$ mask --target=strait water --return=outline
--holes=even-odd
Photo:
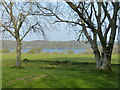
[[[66,49],[42,49],[42,52],[51,52],[49,53],[56,52],[60,52],[58,53],[63,52],[64,52],[68,50],[73,50],[74,51],[74,55],[75,54],[82,52],[85,52],[87,50],[85,49],[73,49],[70,48]],[[22,48],[22,53],[26,53],[32,48],[24,48],[23,50]],[[10,50],[11,52],[16,49],[12,48]]]

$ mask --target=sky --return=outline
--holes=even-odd
[[[63,24],[61,27],[61,29],[60,27],[58,32],[58,30],[54,30],[46,31],[46,39],[43,39],[43,37],[40,33],[39,35],[35,33],[32,32],[28,33],[28,35],[22,40],[24,41],[28,41],[41,40],[55,41],[68,41],[75,40],[75,42],[78,38],[78,34],[77,36],[75,32],[71,30],[72,31],[66,30],[66,25]],[[10,37],[6,38],[6,40],[16,40],[12,37],[8,38]],[[116,37],[115,41],[117,41],[117,34]]]
[[[58,28],[57,24],[56,24],[55,28],[56,26],[57,28],[57,30],[53,29],[55,30],[51,30],[54,28],[54,25],[52,29],[51,27],[50,30],[45,30],[46,38],[47,39],[43,39],[42,35],[38,34],[40,35],[38,35],[33,32],[29,32],[25,38],[24,37],[23,41],[29,41],[38,40],[42,40],[57,41],[66,41],[77,40],[77,34],[76,36],[75,32],[71,31],[70,33],[69,30],[66,30],[66,25],[68,24],[62,23]],[[9,37],[9,35],[3,34],[9,38],[4,38],[2,39],[11,40],[16,40],[12,37]],[[2,14],[1,12],[0,16]],[[34,22],[36,21],[31,21]],[[40,19],[39,21],[41,21]],[[42,21],[44,21],[43,19]],[[17,14],[17,11],[16,12]]]
[[[59,28],[56,29],[52,29],[55,27],[51,28],[49,29],[51,30],[47,30],[45,31],[46,37],[46,38],[45,40],[41,34],[37,34],[33,32],[29,32],[23,40],[24,41],[28,41],[41,40],[56,41],[66,41],[77,40],[78,35],[76,35],[75,30],[74,32],[71,28],[71,30],[67,29],[66,30],[67,24],[63,23],[59,26],[56,26]],[[16,40],[14,38],[9,36],[9,34],[6,34],[2,37],[7,36],[7,38],[3,38],[3,39],[8,40]]]
[[[46,33],[46,40],[52,41],[68,41],[75,40],[76,39],[77,41],[76,37],[77,39],[77,34],[76,36],[75,32],[70,32],[67,30],[64,29],[66,28],[60,28],[63,30],[59,31],[55,30],[51,31],[49,31]],[[45,39],[43,39],[42,35],[38,35],[34,33],[29,33],[24,39],[24,41],[28,41],[39,40],[45,40]]]
[[[46,32],[46,37],[47,39],[45,40],[52,41],[66,41],[77,40],[77,36],[78,37],[75,33],[74,31],[69,32],[69,30],[66,30],[66,24],[64,23],[63,22],[59,28],[59,31],[55,30],[52,30],[52,27],[51,30],[47,31]],[[23,40],[23,41],[27,41],[40,40],[44,40],[42,36],[40,34],[38,35],[32,32],[28,33],[28,34]],[[6,38],[9,40],[16,40],[13,38]],[[117,36],[116,39],[117,41]]]

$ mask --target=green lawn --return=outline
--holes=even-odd
[[[95,64],[84,64],[70,66],[72,65],[68,64],[68,68],[67,69],[66,66],[67,65],[55,65],[53,69],[51,68],[45,68],[46,67],[50,67],[52,66],[48,64],[50,63],[41,63],[37,62],[33,63],[29,62],[26,63],[22,62],[22,64],[24,68],[22,69],[11,68],[15,63],[15,54],[4,54],[3,56],[2,54],[3,66],[2,64],[3,72],[3,78],[2,76],[3,82],[3,88],[114,88],[118,87],[118,68],[117,64],[118,60],[118,55],[113,55],[112,62],[115,65],[112,65],[113,72],[108,72],[96,71],[95,68]],[[94,60],[93,55],[86,55],[60,54],[23,54],[22,56],[22,60],[26,58],[29,60],[35,61],[39,60],[52,61],[66,61],[85,62],[89,62],[94,63]],[[70,69],[71,67],[76,69]],[[61,67],[65,67],[65,68],[63,68]],[[43,68],[41,68],[42,66]]]
[[[94,56],[93,54],[22,54],[22,60],[26,58],[29,60],[46,60],[57,61],[55,60],[59,61],[63,61],[67,60],[70,61],[85,62],[91,62],[95,63]],[[9,63],[11,62],[14,63],[16,59],[16,55],[14,54],[3,54],[2,56],[3,60],[3,64],[6,63],[4,64]],[[112,64],[118,64],[118,54],[113,54],[112,57]]]

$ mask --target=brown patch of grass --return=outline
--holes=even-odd
[[[31,79],[32,80],[39,79],[43,77],[46,77],[48,75],[40,75]]]
[[[32,75],[27,76],[19,78],[18,78],[14,80],[9,81],[11,82],[14,82],[20,80],[27,79],[32,77],[38,74],[34,74]]]

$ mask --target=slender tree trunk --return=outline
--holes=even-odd
[[[21,67],[21,41],[19,40],[17,40],[17,46],[16,53],[17,51],[16,60],[16,67]]]

